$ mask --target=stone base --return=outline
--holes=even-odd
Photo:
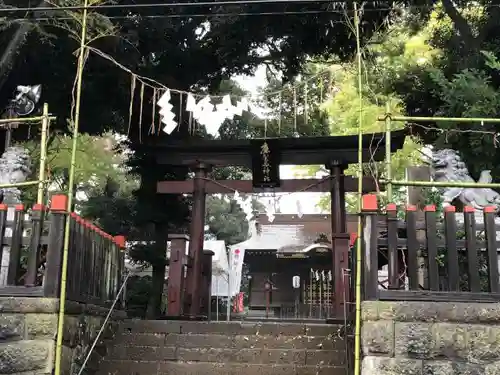
[[[363,319],[362,334],[362,346],[364,357],[362,364],[362,375],[371,375],[500,375],[500,304],[492,303],[400,302],[388,302],[371,301],[363,303],[362,310]]]
[[[49,374],[53,372],[58,318],[59,299],[24,297],[16,298],[0,297],[0,374],[14,374],[18,373],[41,374]],[[67,302],[63,337],[62,360],[62,375],[76,373],[103,322],[108,310],[89,305]],[[113,331],[116,320],[125,317],[121,312],[117,312],[110,321],[102,340],[106,339]],[[95,352],[97,356],[102,355],[101,348],[97,346]]]

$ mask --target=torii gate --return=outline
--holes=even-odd
[[[194,179],[185,181],[158,181],[157,186],[157,194],[193,194],[192,216],[191,220],[187,275],[181,282],[169,279],[169,291],[173,296],[169,303],[169,310],[190,318],[199,317],[203,297],[200,291],[207,288],[201,284],[204,237],[204,226],[206,194],[229,193],[236,191],[241,193],[276,192],[276,193],[305,191],[312,192],[331,192],[331,212],[333,264],[332,269],[335,279],[335,294],[340,297],[345,292],[347,301],[349,289],[344,283],[341,270],[347,268],[350,234],[346,232],[345,192],[357,192],[357,179],[343,174],[348,165],[358,161],[358,135],[347,136],[257,139],[247,140],[198,140],[157,142],[148,144],[148,148],[154,147],[157,164],[183,166],[189,166],[194,173]],[[279,180],[279,166],[281,165],[324,165],[330,170],[330,179],[305,179]],[[239,166],[251,168],[253,173],[253,180],[245,181],[232,180],[212,181],[207,177],[212,167]],[[363,158],[366,162],[383,160],[385,149],[376,146],[382,143],[386,133],[375,133],[363,135]],[[406,133],[404,131],[391,132],[391,153],[403,148]],[[365,176],[363,183],[364,193],[376,191],[374,178]],[[336,309],[340,314],[343,310],[342,298],[336,298]],[[185,272],[177,272],[180,276]]]

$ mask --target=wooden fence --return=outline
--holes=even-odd
[[[494,301],[500,300],[499,264],[500,254],[497,238],[498,227],[495,223],[496,213],[494,207],[486,207],[481,214],[483,223],[476,223],[477,212],[471,207],[464,207],[463,212],[457,213],[454,206],[445,207],[443,214],[438,213],[435,206],[428,206],[422,211],[411,205],[405,208],[405,220],[398,219],[396,205],[390,203],[384,212],[378,212],[376,195],[364,195],[363,200],[363,260],[364,268],[362,277],[365,300],[379,299],[383,300]],[[388,280],[379,281],[379,271],[382,266],[387,266]]]
[[[6,205],[0,204],[0,258],[2,265],[0,276],[0,296],[32,296],[59,297],[61,282],[65,224],[68,219],[70,227],[69,245],[66,282],[68,299],[79,302],[98,304],[106,304],[114,299],[120,286],[124,269],[124,252],[125,238],[121,236],[111,236],[74,213],[67,215],[66,209],[67,197],[63,195],[54,195],[51,200],[51,205],[48,209],[41,205],[35,205],[28,216],[23,205],[18,205],[11,209]],[[13,215],[8,214],[13,210]]]

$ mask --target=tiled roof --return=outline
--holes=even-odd
[[[246,249],[265,250],[296,251],[301,248],[304,248],[315,242],[322,233],[329,238],[331,235],[331,224],[330,215],[322,214],[313,214],[303,215],[300,219],[297,215],[285,214],[276,214],[273,223],[269,222],[266,215],[262,214],[257,218],[258,229],[256,234],[245,243]],[[348,214],[348,232],[354,230],[355,226],[349,224],[355,224],[356,217]]]

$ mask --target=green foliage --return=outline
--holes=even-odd
[[[146,313],[147,305],[152,292],[152,280],[150,276],[141,277],[135,276],[130,276],[128,284],[126,298],[126,304],[127,312],[128,316],[133,317],[146,318]]]
[[[124,158],[119,149],[116,141],[111,133],[99,137],[82,134],[77,138],[75,184],[78,191],[86,193],[92,191],[102,193],[110,181],[115,181],[118,186],[123,186],[122,182],[128,178],[124,170],[123,162]],[[46,163],[46,172],[47,186],[50,193],[65,193],[68,188],[70,164],[73,142],[72,137],[59,134],[52,134],[48,141]],[[27,149],[32,161],[32,173],[29,178],[34,180],[38,179],[40,154],[40,140],[34,138],[18,144]],[[34,203],[38,187],[34,186],[23,189],[23,201],[29,205]]]
[[[363,111],[360,120],[360,102],[356,77],[357,73],[352,65],[347,67],[336,66],[332,68],[335,85],[333,92],[320,107],[327,113],[331,135],[338,136],[358,134],[361,120],[362,132],[366,134],[385,131],[385,123],[378,120],[379,116],[386,114],[385,104],[378,104],[374,95],[364,95],[362,105]],[[420,145],[417,139],[408,137],[403,148],[392,156],[391,165],[392,178],[403,179],[405,175],[405,169],[409,166],[420,164]],[[386,164],[382,162],[375,162],[371,161],[364,164],[363,173],[367,175],[377,178],[386,178]],[[298,174],[309,176],[314,176],[319,172],[323,174],[328,173],[323,166],[305,166],[298,168]],[[346,196],[347,211],[353,213],[358,211],[357,194],[349,192]],[[324,210],[329,210],[330,204],[330,195],[323,195],[317,206]],[[345,174],[357,176],[358,172],[358,165],[350,165]],[[396,115],[399,110],[396,99],[392,98],[390,102],[393,106],[390,111]],[[391,129],[401,128],[401,124],[393,123]],[[379,194],[383,202],[385,194]],[[377,146],[383,148],[385,144]]]
[[[245,214],[234,200],[227,202],[224,198],[220,198],[213,196],[207,197],[206,210],[206,222],[209,227],[209,231],[219,240],[224,240],[228,246],[246,240],[248,232],[248,222],[246,221]]]
[[[246,218],[246,215],[235,201],[215,196],[207,196],[205,222],[209,228],[209,232],[218,240],[224,240],[227,246],[239,243],[244,241],[248,238],[249,228],[249,224]],[[262,210],[262,206],[257,200],[252,201],[253,206],[256,211]]]
[[[428,22],[423,23],[413,39],[418,41],[418,49],[423,52],[421,63],[409,64],[406,58],[411,50],[407,40],[394,37],[408,29],[405,17],[395,29],[396,33],[387,34],[382,39],[382,47],[371,51],[370,57],[375,61],[386,63],[370,66],[369,70],[376,78],[376,83],[384,95],[394,95],[399,99],[404,113],[413,116],[464,117],[468,118],[481,117],[500,117],[499,72],[496,57],[500,51],[500,40],[493,32],[499,23],[499,7],[490,7],[488,1],[465,5],[459,1],[455,6],[446,2],[434,8]],[[499,155],[496,137],[492,134],[481,134],[481,132],[496,132],[497,125],[472,121],[467,123],[459,122],[437,121],[433,123],[409,124],[413,133],[418,135],[425,143],[434,145],[438,148],[451,147],[460,152],[473,177],[478,177],[481,170],[491,169],[494,181],[500,177]],[[400,49],[395,51],[384,47],[394,40]]]

